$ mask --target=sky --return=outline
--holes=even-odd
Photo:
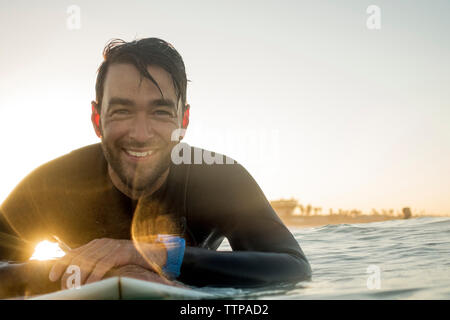
[[[2,40],[0,52],[0,148],[0,202],[4,200],[18,182],[39,165],[83,146],[99,142],[90,123],[90,101],[95,98],[96,71],[102,60],[103,47],[111,38],[121,38],[127,41],[148,37],[159,37],[173,44],[183,57],[189,81],[187,96],[191,107],[190,122],[185,141],[192,145],[226,154],[241,163],[255,179],[269,200],[294,197],[304,204],[335,210],[400,209],[408,205],[415,212],[434,214],[450,214],[450,38],[450,2],[445,0],[425,1],[350,0],[298,1],[136,1],[0,1],[0,35]],[[379,8],[379,29],[370,29],[373,13],[367,10],[372,4]]]

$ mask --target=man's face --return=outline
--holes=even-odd
[[[140,193],[151,188],[154,183],[168,170],[171,160],[170,156],[172,148],[178,142],[170,140],[172,132],[179,127],[181,115],[177,111],[177,97],[170,74],[158,66],[148,66],[147,70],[158,84],[164,96],[149,79],[142,77],[137,69],[132,64],[114,64],[109,67],[104,85],[104,93],[101,108],[100,124],[102,136],[102,148],[109,165],[110,175],[113,181],[119,179],[127,188],[135,193]]]

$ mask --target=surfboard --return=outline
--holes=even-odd
[[[182,300],[187,299],[191,300],[208,299],[216,299],[216,295],[189,288],[181,288],[163,284],[123,277],[115,277],[82,286],[79,288],[68,289],[34,297],[30,300],[152,300],[156,299],[163,300]]]

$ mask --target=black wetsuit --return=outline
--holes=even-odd
[[[112,183],[107,172],[107,165],[100,144],[95,144],[77,150],[43,165],[28,175],[11,193],[0,208],[0,260],[22,261],[28,258],[35,243],[52,235],[56,235],[73,248],[83,245],[96,238],[131,239],[132,224],[134,233],[142,236],[142,230],[146,232],[179,234],[186,239],[186,249],[178,280],[190,285],[201,286],[230,286],[239,287],[265,285],[283,282],[295,282],[310,278],[311,270],[308,262],[297,242],[275,213],[256,182],[240,164],[171,164],[169,176],[163,186],[150,197],[136,203],[119,191]],[[225,236],[234,251],[216,251]]]

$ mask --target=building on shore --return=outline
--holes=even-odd
[[[371,214],[364,214],[359,210],[344,210],[340,209],[334,213],[331,208],[329,214],[318,214],[322,211],[320,207],[313,207],[310,205],[304,206],[298,202],[298,200],[293,198],[289,199],[282,199],[269,202],[282,221],[288,225],[293,226],[315,226],[331,224],[354,223],[362,223],[382,221],[397,219],[407,219],[412,217],[410,208],[403,208],[403,214],[394,214],[394,210],[383,210],[379,212],[374,209],[372,210]]]
[[[284,199],[271,201],[270,203],[272,207],[276,212],[279,216],[280,218],[284,219],[289,218],[293,216],[294,211],[298,206],[299,205],[298,200],[292,198],[286,200]]]

